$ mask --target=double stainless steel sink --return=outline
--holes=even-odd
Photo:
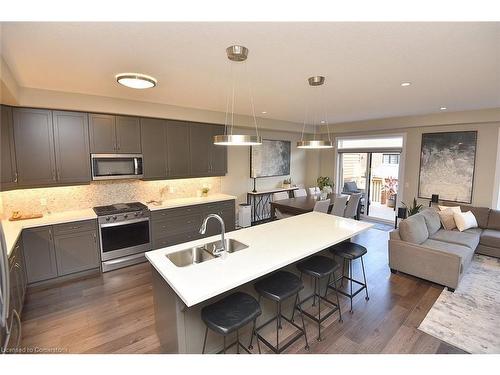
[[[213,255],[214,250],[222,248],[221,240],[215,241],[198,246],[193,247],[165,255],[172,263],[178,267],[184,267],[204,262],[215,258],[218,256]],[[233,253],[248,248],[248,246],[234,239],[224,239],[226,250],[229,253]]]

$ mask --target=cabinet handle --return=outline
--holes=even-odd
[[[93,233],[94,243],[98,244],[97,243],[97,237],[95,233]]]
[[[77,229],[82,228],[82,226],[72,226],[71,229]]]
[[[53,240],[52,235],[52,231],[49,227],[48,234],[49,232],[49,240],[52,241]]]
[[[18,181],[18,174],[17,170],[14,174],[15,178],[14,176],[14,183],[17,183]]]

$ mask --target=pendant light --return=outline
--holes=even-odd
[[[213,143],[216,145],[231,146],[253,146],[262,144],[262,138],[259,136],[254,107],[253,95],[249,84],[249,93],[253,119],[255,127],[255,135],[243,135],[233,134],[234,122],[234,109],[235,101],[236,81],[231,73],[232,86],[231,95],[228,93],[225,116],[225,127],[224,134],[213,136]],[[240,45],[232,45],[226,49],[228,59],[235,63],[243,62],[247,59],[249,50],[245,47]],[[229,114],[230,118],[230,124],[228,124],[229,120]],[[229,108],[231,108],[231,114],[230,112]]]
[[[325,120],[320,122],[326,124],[328,135],[328,140],[316,139],[316,124],[313,118],[314,134],[313,140],[304,140],[304,133],[307,120],[307,109],[306,111],[306,115],[304,119],[304,123],[302,133],[301,140],[297,142],[297,148],[306,149],[326,149],[333,148],[333,144],[330,137],[329,126],[325,110]],[[325,76],[311,76],[308,80],[309,85],[313,87],[318,87],[323,85],[325,81]]]

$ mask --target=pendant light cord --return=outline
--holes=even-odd
[[[251,83],[248,72],[247,66],[245,64],[245,74],[247,78],[247,82],[248,86],[250,99],[251,105],[252,114],[255,128],[257,138],[259,136],[257,122],[255,112],[254,101]]]

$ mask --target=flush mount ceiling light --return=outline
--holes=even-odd
[[[130,88],[137,89],[144,89],[151,88],[155,87],[157,83],[156,79],[150,76],[138,73],[122,73],[115,76],[117,82],[122,85]]]
[[[447,110],[447,107],[440,107],[440,110],[443,111]]]
[[[231,89],[227,96],[225,118],[224,126],[225,124],[224,134],[213,136],[213,143],[216,145],[231,146],[254,146],[262,144],[262,139],[259,135],[255,113],[253,96],[248,77],[247,74],[247,80],[251,107],[255,129],[255,135],[241,135],[233,134],[234,124],[234,117],[235,95],[237,87],[237,77],[234,76],[234,70],[233,68],[235,64],[231,64]],[[240,45],[234,45],[226,48],[226,53],[229,60],[236,63],[243,62],[247,59],[249,50],[245,47]]]
[[[411,85],[411,82],[404,82],[402,83],[401,84],[402,87],[407,87]]]
[[[304,140],[304,134],[305,128],[307,121],[307,108],[306,113],[304,121],[301,140],[297,142],[297,148],[306,149],[322,149],[333,148],[333,144],[330,137],[330,132],[325,108],[325,120],[320,120],[320,124],[326,124],[328,136],[327,140],[320,139],[316,139],[316,117],[313,118],[314,136],[312,140]],[[318,87],[323,85],[325,81],[325,76],[314,76],[309,78],[308,77],[308,82],[311,87]],[[318,103],[322,101],[317,99],[313,102]],[[323,104],[325,105],[324,99]]]

